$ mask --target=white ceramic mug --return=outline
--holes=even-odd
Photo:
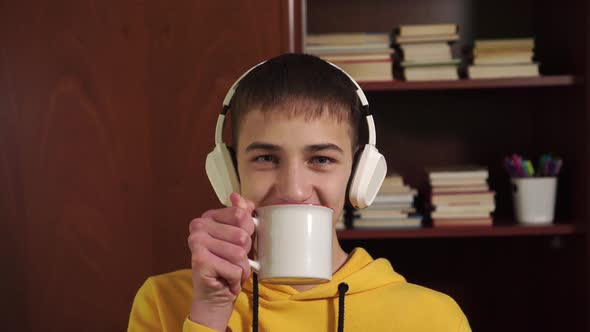
[[[257,261],[249,260],[251,267],[258,272],[259,279],[268,283],[287,284],[315,284],[331,280],[332,272],[332,220],[334,212],[331,208],[317,205],[303,204],[268,205],[257,209],[254,220],[256,227],[256,237],[255,246],[257,254]]]

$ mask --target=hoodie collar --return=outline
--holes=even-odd
[[[285,285],[267,284],[263,282],[259,283],[260,298],[268,301],[287,300],[309,300],[327,298],[338,298],[338,283],[345,282],[350,286],[347,295],[364,292],[396,282],[405,282],[405,279],[394,271],[390,263],[385,259],[379,259],[375,260],[362,248],[357,248],[352,251],[344,265],[332,276],[332,280],[326,283],[320,284],[309,290],[303,292],[299,292],[289,285]],[[251,276],[243,285],[243,290],[247,293],[252,293],[253,285]]]

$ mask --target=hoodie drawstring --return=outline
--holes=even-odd
[[[338,285],[339,300],[338,313],[338,332],[343,332],[344,326],[344,310],[345,306],[344,305],[345,293],[348,291],[349,287],[347,283],[343,282]]]
[[[259,299],[258,280],[257,273],[253,273],[253,309],[252,328],[253,332],[257,332],[258,330],[258,319]]]
[[[345,293],[348,291],[349,287],[346,282],[343,282],[338,285],[339,300],[338,307],[338,323],[337,332],[343,332],[344,326]],[[259,299],[258,278],[256,273],[253,273],[253,309],[252,328],[253,332],[258,332],[258,319]]]

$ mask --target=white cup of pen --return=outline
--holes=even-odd
[[[563,163],[561,158],[554,158],[549,155],[544,155],[540,157],[536,170],[530,160],[524,159],[516,154],[511,157],[504,158],[504,166],[511,178],[512,195],[515,217],[519,224],[528,225],[547,225],[553,223],[556,198],[557,184],[557,178]]]

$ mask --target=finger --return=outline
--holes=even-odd
[[[232,193],[231,197],[230,195],[230,199],[232,202],[232,206],[236,206],[246,210],[248,211],[251,216],[255,208],[254,203],[237,193]]]
[[[241,247],[248,252],[250,251],[252,242],[250,234],[245,230],[241,228],[213,221],[214,220],[203,218],[197,218],[191,222],[189,227],[190,235],[199,232],[203,232],[216,239],[234,244]]]
[[[233,226],[239,227],[245,230],[250,236],[254,231],[254,225],[251,213],[245,209],[238,207],[230,207],[226,208],[214,210],[210,210],[204,213],[201,218],[212,219],[217,222]]]
[[[251,273],[247,255],[248,251],[241,247],[228,242],[219,240],[212,237],[207,234],[199,233],[194,233],[189,236],[188,240],[188,244],[192,254],[198,253],[204,249],[234,265],[239,267],[241,276],[240,278],[242,282],[246,280]]]
[[[247,255],[248,251],[241,247],[213,238],[211,238],[206,241],[206,246],[210,252],[236,266],[240,267],[241,271],[241,282],[245,281],[250,275],[251,271]]]
[[[232,193],[231,197],[230,198],[232,202],[232,206],[241,208],[247,211],[250,215],[252,214],[254,209],[252,208],[253,204],[249,204],[247,200],[242,196],[237,193]]]
[[[233,207],[239,207],[247,210],[247,206],[244,201],[242,197],[242,196],[235,192],[233,192],[230,196],[230,200],[232,204]]]
[[[231,263],[226,260],[219,257],[202,246],[193,253],[192,262],[193,270],[201,279],[206,286],[214,290],[219,290],[226,286],[227,286],[234,295],[238,295],[241,289],[241,282],[242,269],[238,266]]]

